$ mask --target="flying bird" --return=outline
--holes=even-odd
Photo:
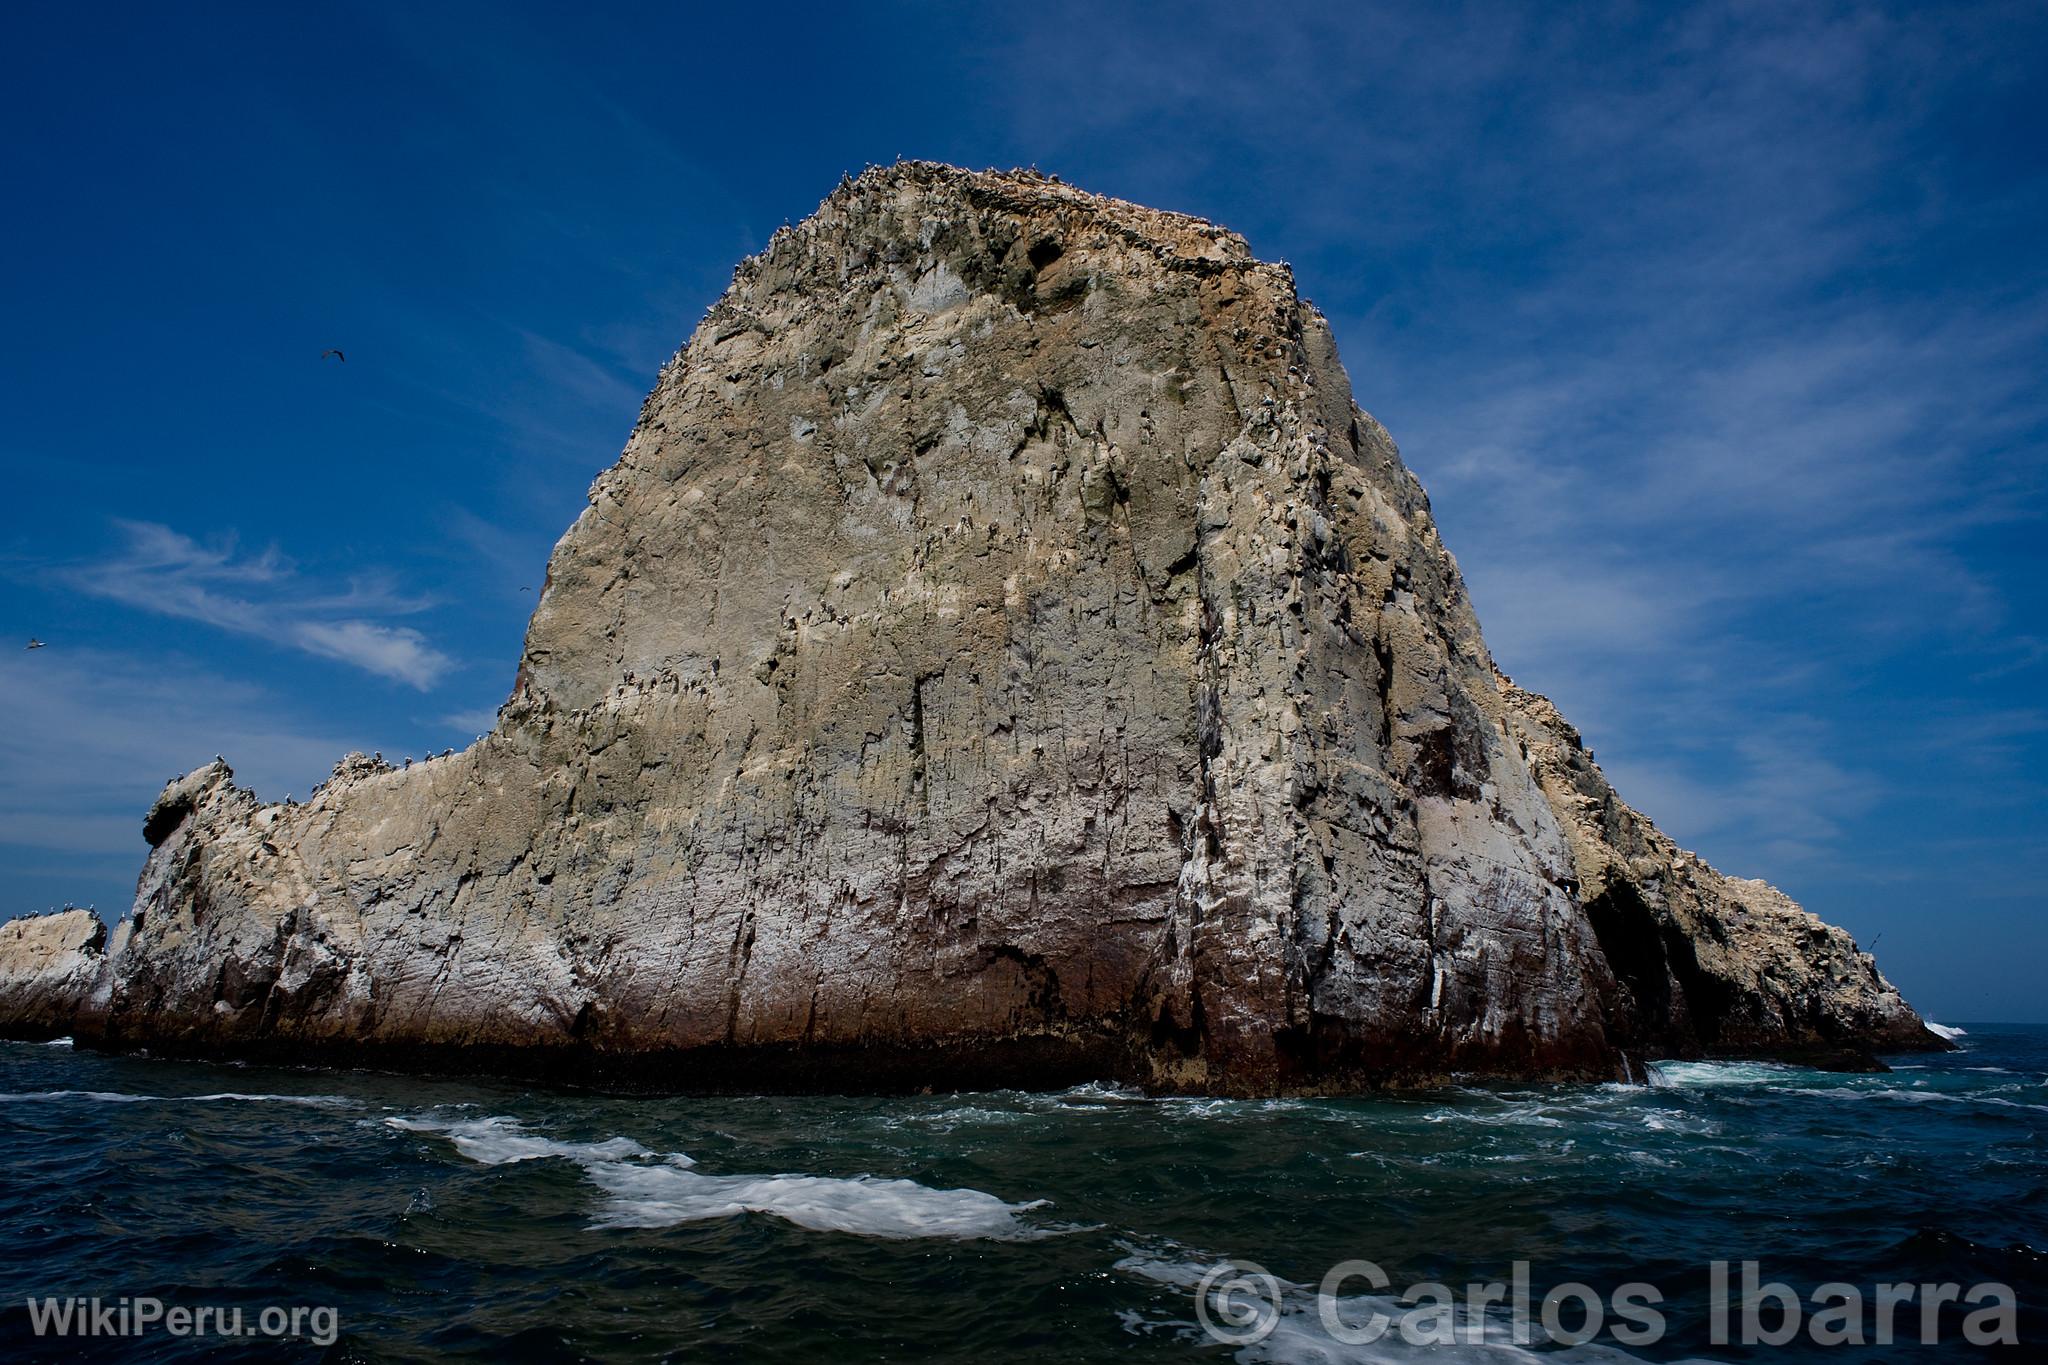
[[[331,348],[323,351],[321,358],[324,359],[331,357],[341,362],[345,363],[346,358],[344,353],[338,348]]]
[[[31,650],[41,649],[46,647],[44,643],[37,638],[31,637],[26,645],[26,649]]]

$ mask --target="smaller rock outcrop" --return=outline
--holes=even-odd
[[[1845,930],[1828,924],[1764,881],[1728,877],[1678,845],[1616,794],[1580,736],[1547,698],[1499,678],[1510,730],[1570,843],[1582,903],[1616,981],[1606,1007],[1608,1034],[1629,1051],[1649,1057],[1764,1056],[1839,1069],[1882,1069],[1873,1051],[1938,1050],[1945,1046]]]
[[[103,922],[90,910],[72,908],[48,914],[23,917],[0,923],[0,1037],[16,1040],[41,1041],[70,1034],[80,1010],[99,981],[106,961],[107,930]]]

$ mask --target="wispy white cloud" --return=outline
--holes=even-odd
[[[626,375],[620,365],[593,357],[586,350],[552,339],[526,328],[516,328],[531,368],[550,393],[581,405],[592,413],[612,419],[636,414],[652,383],[648,372]]]
[[[222,753],[235,765],[237,780],[269,800],[307,795],[349,748],[376,748],[374,740],[289,716],[257,685],[175,659],[149,659],[108,651],[51,651],[0,653],[0,711],[10,719],[0,738],[0,915],[36,910],[65,899],[96,902],[101,911],[119,908],[143,862],[142,816],[164,783]]]
[[[358,619],[334,621],[301,621],[290,626],[288,638],[308,653],[350,664],[365,671],[404,682],[427,691],[453,663],[448,657],[431,647],[419,631],[406,627],[394,627]]]
[[[414,628],[389,624],[383,618],[417,613],[432,605],[427,599],[401,594],[381,577],[364,576],[333,592],[308,583],[274,547],[253,555],[239,554],[232,538],[205,544],[156,522],[116,521],[124,542],[119,550],[100,559],[59,570],[60,580],[78,591],[165,616],[193,621],[342,663],[426,691],[455,664]]]

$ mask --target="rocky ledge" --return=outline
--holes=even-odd
[[[150,852],[133,910],[105,950],[77,918],[13,923],[0,940],[0,1015],[13,1033],[60,1030],[104,1048],[523,1072],[576,1082],[684,1089],[1049,1084],[1099,1077],[1181,1092],[1278,1093],[1431,1081],[1454,1073],[1572,1078],[1622,1076],[1639,1055],[1797,1055],[1858,1063],[1876,1050],[1942,1045],[1851,941],[1765,885],[1721,877],[1621,803],[1554,707],[1498,674],[1421,488],[1380,426],[1356,406],[1324,319],[1237,236],[1205,222],[1086,194],[1042,176],[905,163],[852,180],[748,262],[656,384],[625,450],[554,551],[512,691],[493,732],[465,751],[400,768],[352,754],[306,804],[263,804],[216,762],[171,784],[145,820]]]

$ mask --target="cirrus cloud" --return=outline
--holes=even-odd
[[[197,622],[345,664],[426,692],[454,666],[454,660],[433,646],[420,631],[376,618],[420,613],[432,604],[428,599],[403,595],[378,576],[358,577],[339,592],[324,591],[306,581],[274,546],[256,555],[239,555],[231,537],[205,544],[159,523],[115,520],[125,542],[118,551],[99,560],[60,570],[60,579],[75,590],[160,615]]]

